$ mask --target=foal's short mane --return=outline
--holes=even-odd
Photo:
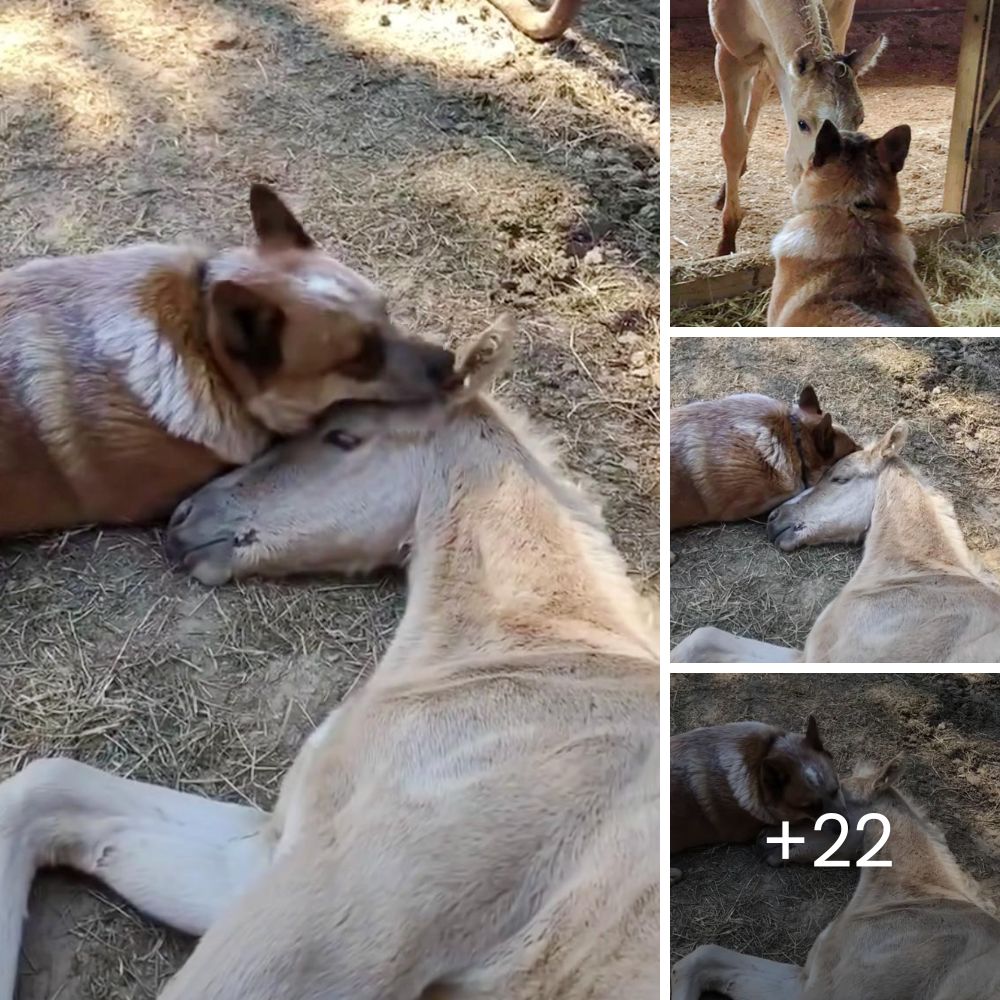
[[[959,886],[963,895],[991,915],[997,916],[997,907],[985,894],[978,882],[966,873],[958,863],[948,845],[943,831],[929,816],[925,808],[914,802],[892,785],[884,785],[876,789],[871,796],[857,803],[887,811],[896,811],[911,818],[927,836],[940,863]]]
[[[835,55],[827,12],[822,0],[803,0],[800,10],[806,22],[809,42],[815,50],[817,57],[823,59],[833,59]]]

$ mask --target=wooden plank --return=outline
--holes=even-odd
[[[945,212],[964,213],[975,114],[978,100],[985,48],[986,27],[991,17],[992,0],[967,0],[959,58],[946,172],[943,208]]]
[[[770,286],[774,276],[773,258],[767,252],[743,252],[719,258],[681,262],[671,267],[670,286],[670,307],[692,307],[761,290]],[[969,242],[985,236],[1000,233],[1000,211],[973,219],[967,219],[956,213],[934,213],[922,216],[907,223],[908,232],[917,248],[937,242]]]

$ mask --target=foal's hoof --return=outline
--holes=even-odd
[[[735,253],[736,250],[734,237],[723,237],[720,241],[717,248],[716,256],[725,256]]]

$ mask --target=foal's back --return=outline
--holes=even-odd
[[[403,856],[405,872],[386,873],[387,889],[406,892],[420,913],[423,960],[432,960],[427,979],[440,983],[440,997],[503,997],[507,1000],[571,1000],[592,996],[655,997],[658,981],[658,675],[655,662],[598,653],[540,652],[477,662],[442,663],[421,673],[375,674],[344,729],[331,736],[329,753],[349,755],[356,786],[336,818],[318,801],[310,824],[336,823],[348,855],[386,858],[395,850]]]

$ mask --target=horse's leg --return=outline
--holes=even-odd
[[[100,879],[145,913],[169,925],[192,934],[203,934],[221,910],[271,863],[267,814],[255,809],[117,777],[70,759],[49,759],[34,762],[0,785],[0,1000],[10,1000],[14,993],[19,945],[30,885],[38,867],[63,864]]]
[[[717,249],[718,256],[735,252],[735,238],[742,216],[739,199],[739,179],[746,160],[749,141],[746,125],[752,79],[757,67],[748,65],[731,54],[719,43],[716,48],[716,72],[724,105],[724,124],[721,136],[722,153],[726,171],[726,187],[723,208],[723,233]]]
[[[704,945],[697,948],[674,965],[671,973],[671,1000],[698,1000],[704,992],[712,991],[720,993],[734,1000],[800,1000],[803,993],[803,971],[801,967],[746,955],[714,945]]]
[[[830,24],[830,30],[834,48],[837,53],[844,53],[846,49],[846,38],[853,16],[855,0],[830,0],[827,4],[827,11]]]
[[[773,83],[766,65],[762,65],[754,78],[746,117],[747,143],[749,147],[759,116],[762,107],[770,93]],[[722,210],[725,202],[726,182],[722,183],[715,205],[716,209]],[[745,156],[740,173],[741,178],[746,172],[747,168],[747,160]]]
[[[801,651],[743,637],[709,626],[697,629],[672,649],[670,658],[671,662],[733,662],[737,663],[756,662],[801,662]]]

